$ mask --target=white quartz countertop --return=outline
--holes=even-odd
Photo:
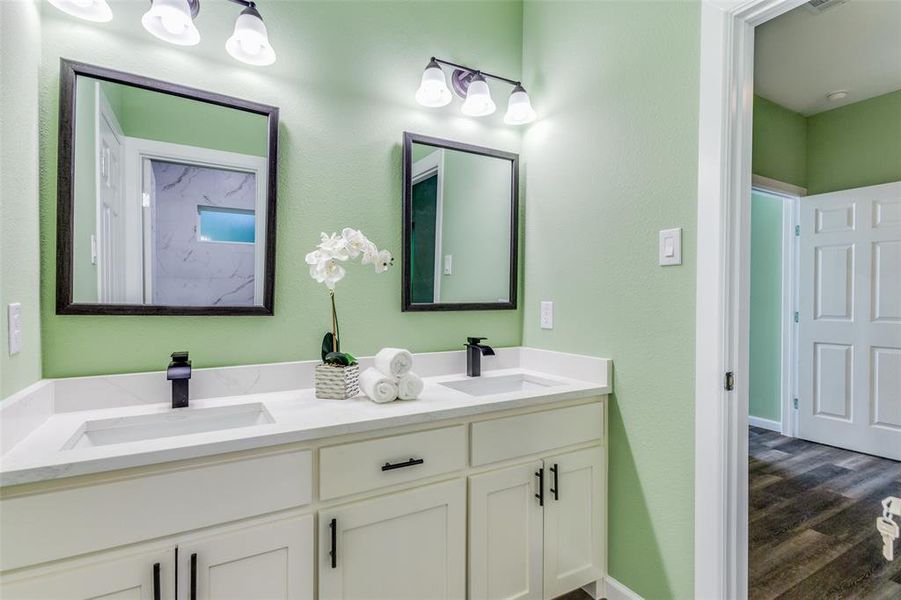
[[[553,381],[553,386],[480,396],[475,396],[444,386],[442,382],[466,380],[464,372],[454,372],[424,377],[424,390],[419,399],[378,404],[363,396],[347,400],[316,399],[314,389],[294,389],[197,399],[191,399],[190,408],[173,410],[169,402],[105,403],[83,410],[71,410],[64,399],[50,399],[49,404],[67,406],[67,411],[52,410],[38,418],[19,407],[10,407],[5,415],[4,434],[20,438],[0,456],[0,487],[213,455],[223,453],[422,423],[608,394],[610,365],[607,360],[579,356],[586,379],[572,377],[581,374],[566,359],[572,355],[516,348],[502,352],[496,367],[483,372],[483,379],[521,374]],[[64,448],[86,422],[246,404],[261,403],[274,422],[270,423],[96,446]],[[458,357],[442,356],[441,360],[455,366]],[[12,431],[18,421],[30,431]],[[35,405],[49,401],[34,398]],[[429,366],[426,370],[441,371],[439,367]],[[459,353],[433,353],[437,355],[455,355]],[[570,368],[553,368],[569,364]]]

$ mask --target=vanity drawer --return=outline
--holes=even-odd
[[[147,475],[138,474],[96,483],[0,499],[0,523],[3,533],[3,551],[0,557],[0,571],[27,566],[180,533],[309,504],[312,496],[312,458],[310,450],[280,450],[191,464],[179,465]]]
[[[472,465],[477,466],[534,454],[567,446],[602,439],[604,435],[604,417],[603,404],[599,402],[479,422],[472,424]]]
[[[326,500],[460,470],[466,467],[466,431],[464,425],[450,427],[322,448],[320,452],[320,499]]]

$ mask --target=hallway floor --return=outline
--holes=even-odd
[[[751,427],[749,440],[749,599],[756,600],[779,598],[783,600],[872,599],[901,599],[901,544],[895,544],[896,560],[890,563],[882,557],[880,539],[875,530],[875,520],[881,513],[881,500],[890,495],[901,495],[901,463],[784,436],[772,431]]]

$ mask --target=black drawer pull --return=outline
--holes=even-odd
[[[197,553],[192,553],[190,560],[190,600],[196,600],[197,596]]]
[[[558,469],[558,464],[554,463],[550,470],[553,474],[553,487],[549,489],[553,495],[555,501],[559,500],[559,492]]]
[[[542,467],[534,474],[538,479],[539,492],[534,495],[537,499],[538,497],[539,505],[543,507],[544,501],[544,468]]]
[[[386,471],[419,465],[424,463],[424,459],[417,459],[411,458],[407,461],[393,464],[387,461],[381,468],[382,471]]]
[[[332,569],[336,568],[337,564],[337,539],[336,532],[337,528],[336,519],[334,518],[330,520],[329,528],[330,526],[331,549],[329,553],[330,554],[331,566]]]
[[[160,572],[161,568],[160,563],[156,562],[153,566],[153,596],[154,600],[161,600],[160,579]]]

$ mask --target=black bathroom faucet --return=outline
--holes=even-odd
[[[181,408],[189,406],[189,381],[191,377],[191,364],[188,351],[181,351],[171,353],[171,361],[167,369],[167,380],[172,381],[172,409]]]
[[[480,376],[481,372],[481,355],[492,356],[496,354],[490,346],[480,343],[487,338],[475,337],[468,337],[465,345],[467,349],[467,376],[474,377]]]

